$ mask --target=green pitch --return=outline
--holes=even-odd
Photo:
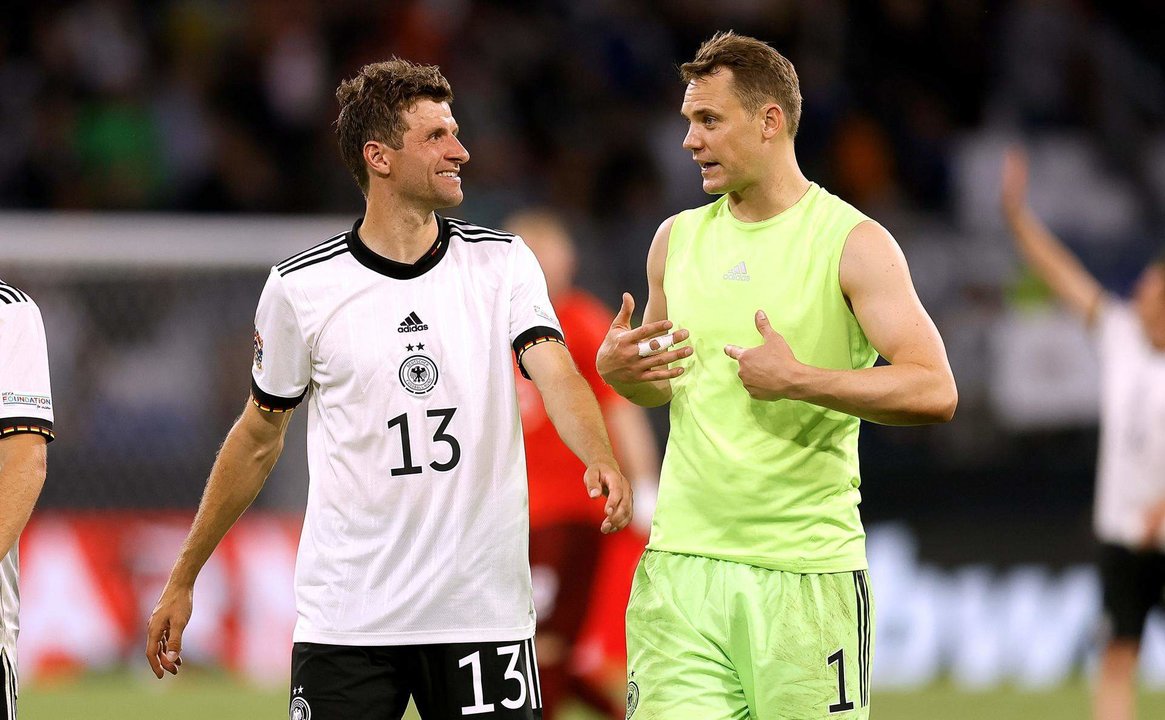
[[[237,683],[223,676],[195,672],[157,682],[144,668],[141,672],[93,676],[47,684],[30,685],[22,690],[19,707],[21,720],[208,720],[247,720],[287,718],[287,699],[285,690],[260,689]],[[1080,680],[1067,686],[1049,692],[1033,693],[1004,690],[982,693],[964,693],[943,684],[913,693],[873,692],[871,715],[875,720],[1044,720],[1087,720],[1089,716],[1088,687]],[[1165,718],[1165,694],[1141,695],[1139,709],[1141,718]],[[577,710],[561,720],[603,720]],[[418,720],[414,713],[407,720]]]

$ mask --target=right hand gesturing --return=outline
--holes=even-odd
[[[630,293],[624,293],[621,306],[597,354],[596,367],[604,381],[614,386],[674,379],[684,372],[682,367],[667,368],[668,364],[690,356],[694,350],[689,346],[667,351],[660,341],[670,332],[672,336],[671,346],[689,338],[689,332],[683,329],[671,331],[672,323],[667,320],[648,323],[634,329],[630,326],[631,315],[634,308],[634,301]],[[646,347],[653,353],[645,357],[640,354],[640,342],[647,343]]]

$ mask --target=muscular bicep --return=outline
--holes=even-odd
[[[866,221],[854,228],[847,239],[840,263],[840,278],[841,286],[858,322],[876,351],[892,364],[912,363],[950,372],[944,345],[936,327],[920,301],[913,285],[906,260],[899,246],[886,230],[872,221]]]
[[[564,378],[580,375],[566,346],[557,342],[545,342],[533,346],[523,352],[520,362],[544,399]]]
[[[32,433],[16,433],[0,439],[0,471],[7,467],[16,465],[39,468],[42,481],[46,462],[47,453],[46,448],[47,441],[44,436]]]
[[[676,216],[672,216],[663,222],[657,230],[650,247],[647,262],[648,298],[644,309],[643,324],[667,319],[667,302],[664,290],[664,277],[670,233]]]

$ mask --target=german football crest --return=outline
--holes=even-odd
[[[401,383],[405,390],[414,395],[424,395],[431,391],[438,381],[438,368],[432,359],[424,355],[411,355],[404,360],[400,367],[398,374]]]
[[[628,684],[626,704],[626,712],[625,719],[630,720],[637,707],[640,695],[640,691],[636,682],[632,680]]]
[[[294,697],[291,703],[289,716],[290,720],[311,720],[311,710],[307,701],[302,697]]]

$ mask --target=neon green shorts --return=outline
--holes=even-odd
[[[637,568],[627,611],[628,683],[628,720],[863,720],[869,717],[869,687],[874,613],[866,571],[825,574],[796,574],[702,557],[647,550]]]

